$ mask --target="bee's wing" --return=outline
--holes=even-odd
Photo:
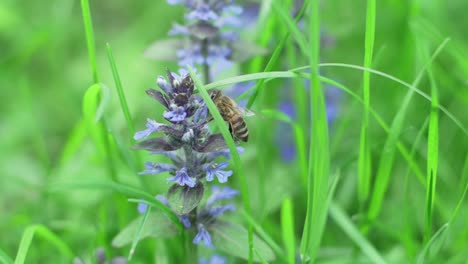
[[[256,115],[256,113],[251,110],[248,109],[244,107],[237,105],[236,104],[236,108],[243,116],[248,117],[250,117]]]

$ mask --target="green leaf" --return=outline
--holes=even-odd
[[[159,211],[149,213],[145,222],[143,226],[141,227],[144,215],[139,216],[121,231],[119,233],[112,241],[112,246],[117,247],[122,247],[131,243],[134,242],[134,238],[138,235],[138,241],[148,237],[161,238],[167,238],[172,237],[178,234],[178,231],[176,227],[166,215]]]
[[[168,201],[171,208],[175,214],[179,215],[183,215],[187,214],[191,211],[198,206],[203,196],[204,188],[202,184],[198,183],[195,187],[183,186],[176,184],[171,187],[168,192]]]
[[[248,234],[247,229],[239,225],[225,222],[219,222],[210,227],[212,234],[213,242],[217,250],[223,251],[224,253],[247,260],[249,259],[249,251]],[[255,235],[253,235],[254,246],[257,254],[254,255],[254,261],[259,262],[263,259],[268,262],[274,261],[276,257],[272,249],[261,239]],[[256,255],[260,255],[261,259]]]

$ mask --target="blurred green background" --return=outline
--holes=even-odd
[[[91,256],[97,247],[104,246],[110,256],[127,255],[129,248],[115,249],[110,246],[111,238],[137,215],[135,205],[126,201],[129,197],[106,190],[53,189],[55,181],[109,179],[105,166],[82,121],[83,96],[92,82],[80,5],[79,1],[1,0],[0,5],[0,85],[1,89],[0,190],[0,252],[14,259],[23,233],[31,225],[40,224],[57,234],[77,256]],[[430,67],[439,91],[439,103],[457,118],[464,129],[468,127],[468,22],[466,16],[468,2],[463,0],[427,1],[386,0],[377,2],[376,33],[373,68],[412,84],[425,61],[446,38],[451,39]],[[144,58],[143,52],[154,41],[165,37],[173,22],[182,21],[183,8],[168,5],[164,0],[150,1],[99,0],[91,2],[100,80],[112,93],[111,100],[105,111],[106,122],[116,140],[115,149],[124,148],[131,154],[131,143],[119,102],[106,53],[106,42],[111,44],[136,129],[143,129],[146,117],[157,118],[161,110],[145,95],[144,90],[155,86],[155,80],[167,68],[178,69],[174,62],[157,62]],[[439,166],[433,229],[437,230],[450,220],[457,203],[462,204],[457,214],[431,263],[468,263],[468,202],[460,200],[468,180],[468,135],[443,113],[439,112]],[[383,206],[374,230],[367,235],[367,239],[389,263],[414,263],[424,246],[423,239],[425,196],[426,189],[411,171],[406,183],[408,160],[397,152]],[[298,181],[287,178],[298,171],[296,162],[282,162],[275,136],[269,136],[268,154],[264,162],[271,164],[265,172],[257,169],[258,140],[276,122],[251,120],[249,125],[253,135],[242,158],[249,178],[253,211],[258,213],[258,220],[270,235],[281,244],[279,208],[283,197],[293,197],[296,235],[299,242],[305,214],[305,195]],[[334,200],[358,224],[360,209],[356,195],[360,129],[363,107],[353,98],[343,94],[338,106],[339,114],[330,126],[332,172],[340,171],[340,178]],[[364,53],[366,1],[327,0],[322,2],[321,21],[324,35],[333,41],[322,49],[321,62],[337,62],[362,66]],[[421,133],[421,141],[413,145],[430,112],[430,102],[416,94],[408,107],[399,141],[409,150],[414,149],[413,161],[425,177],[426,173],[427,127]],[[334,221],[329,219],[318,263],[369,263],[360,250]],[[387,124],[392,124],[408,89],[387,79],[373,75],[371,79],[371,105]],[[145,241],[137,250],[134,263],[165,263],[156,261],[158,254],[166,254],[169,262],[177,251],[177,240],[164,241]],[[71,261],[45,239],[36,238],[29,249],[26,263],[64,263]],[[326,66],[321,73],[342,83],[360,95],[362,87],[362,71]],[[374,178],[388,135],[375,120],[371,118],[370,139]],[[115,153],[116,179],[121,183],[140,187],[137,173]],[[271,92],[262,106],[273,108],[290,89],[291,83],[283,80],[271,82]],[[146,177],[152,195],[164,192],[167,188],[164,177]],[[276,70],[285,70],[306,65],[307,59],[291,65],[291,58],[284,54]],[[272,36],[266,47],[271,50],[286,31],[282,28],[274,32],[259,32]],[[431,95],[431,84],[426,74],[417,88]],[[246,74],[250,60],[225,75]],[[245,38],[258,42],[259,37],[244,33]],[[280,25],[281,19],[271,13],[270,18]],[[267,55],[260,62],[267,63]]]

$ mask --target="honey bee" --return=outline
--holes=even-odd
[[[221,90],[213,89],[209,91],[210,96],[224,120],[229,123],[229,129],[232,136],[242,141],[247,142],[248,140],[248,129],[243,117],[248,116],[254,114],[248,110],[238,106],[236,102],[229,97],[223,94]]]

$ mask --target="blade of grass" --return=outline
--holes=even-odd
[[[432,223],[434,204],[436,192],[437,171],[438,165],[438,146],[439,142],[438,125],[438,90],[434,75],[433,75],[431,67],[427,67],[427,71],[431,87],[431,91],[432,97],[430,119],[429,124],[427,152],[427,173],[425,217],[425,224],[424,241],[427,242],[431,236],[432,232]],[[424,53],[426,58],[427,56],[426,51]]]
[[[283,201],[281,209],[281,228],[282,232],[283,242],[285,246],[287,254],[287,263],[291,264],[295,264],[295,244],[294,218],[294,214],[292,201],[289,197]]]
[[[348,236],[362,251],[371,261],[373,263],[383,264],[387,262],[384,259],[368,240],[362,235],[358,229],[351,220],[339,206],[333,202],[332,202],[330,206],[330,216],[337,224]]]
[[[0,263],[5,264],[13,264],[13,260],[2,250],[0,248]]]
[[[290,116],[280,111],[271,109],[266,109],[261,111],[261,114],[275,119],[282,122],[286,123],[291,126],[294,132],[295,144],[297,150],[298,156],[299,165],[301,174],[301,179],[305,187],[307,183],[307,162],[305,152],[306,154],[306,144],[305,135],[304,131],[299,124],[293,121]]]
[[[384,150],[381,155],[374,185],[374,190],[372,194],[368,211],[368,220],[373,221],[378,215],[382,207],[383,199],[388,187],[396,151],[398,139],[404,124],[405,118],[410,102],[412,99],[414,94],[414,90],[408,90],[398,111],[392,123],[389,134],[384,145]],[[447,38],[434,52],[432,56],[426,60],[422,69],[420,70],[411,86],[417,87],[419,84],[426,70],[429,69],[431,64],[440,52],[441,52],[448,42]]]
[[[371,163],[369,141],[369,118],[370,96],[370,72],[364,71],[363,74],[363,93],[364,107],[361,130],[359,151],[358,174],[358,200],[362,209],[367,200],[370,192],[371,176]],[[376,0],[368,0],[367,4],[366,21],[364,57],[364,67],[370,68],[372,64],[373,51],[374,47],[375,31],[376,7]]]
[[[129,253],[128,259],[130,262],[135,252],[135,250],[140,240],[141,234],[145,224],[151,211],[151,206],[148,206],[144,214],[143,218],[137,231],[133,240]]]
[[[447,236],[447,232],[446,232],[449,227],[449,223],[446,223],[434,234],[426,244],[420,254],[417,260],[417,264],[431,263],[430,262],[430,261],[426,259],[432,256],[436,255],[440,248],[444,242]]]
[[[134,124],[133,119],[130,112],[122,85],[113,53],[111,47],[109,43],[106,44],[108,58],[111,68],[114,80],[119,97],[120,106],[125,118],[127,127],[127,130],[132,139],[135,132]],[[131,143],[135,143],[134,139]]]
[[[247,181],[235,143],[229,131],[226,123],[221,116],[216,106],[211,99],[205,87],[197,77],[193,69],[188,65],[188,69],[197,89],[207,106],[209,111],[214,119],[215,123],[220,131],[229,148],[231,156],[233,160],[234,171],[235,171],[240,179],[241,185],[241,191],[244,205],[244,209],[249,215],[251,212],[248,185]],[[253,227],[249,222],[248,227],[249,255],[249,263],[253,263]]]
[[[87,0],[81,0],[81,4],[83,20],[84,24],[86,38],[87,42],[87,46],[92,77],[93,83],[98,83],[99,79],[96,58],[95,47],[94,34],[93,30],[92,21],[89,5],[89,1]]]
[[[290,31],[283,36],[278,44],[275,48],[268,62],[264,69],[264,72],[269,72],[277,62],[283,50],[286,43],[290,36]],[[254,92],[249,98],[247,105],[247,108],[251,108],[264,85],[265,79],[261,79],[254,88]],[[307,9],[307,3],[302,7],[294,21],[296,23],[302,18],[304,14]],[[277,7],[278,1],[273,1],[273,7]],[[244,95],[239,96],[239,99],[241,99],[247,95],[247,93],[242,94]],[[279,8],[280,9],[283,7]],[[249,92],[250,94],[250,89]]]
[[[287,261],[287,257],[284,251],[283,250],[275,241],[263,228],[261,224],[259,224],[255,218],[248,214],[244,211],[242,211],[242,214],[245,220],[252,225],[256,232],[266,243],[266,244],[270,246],[273,251],[277,254],[280,259],[285,262]]]
[[[75,254],[73,252],[64,241],[43,225],[34,225],[27,227],[23,233],[15,260],[15,264],[24,264],[30,247],[30,246],[35,235],[46,241],[51,245],[55,247],[67,260],[67,262],[71,261]]]
[[[306,260],[309,256],[313,263],[319,251],[323,233],[325,228],[328,208],[327,204],[330,160],[329,153],[329,138],[325,99],[324,92],[322,88],[318,68],[320,49],[320,29],[319,0],[311,0],[309,9],[310,46],[308,50],[309,61],[311,69],[310,74],[311,83],[310,102],[311,107],[310,120],[310,124],[313,124],[310,134],[308,178],[307,204],[307,208],[303,234],[301,241],[301,254]]]
[[[126,122],[127,126],[127,130],[130,136],[130,142],[132,145],[137,142],[132,138],[135,133],[135,129],[133,119],[128,106],[124,90],[121,82],[120,77],[110,44],[108,42],[106,46],[107,47],[107,51],[109,63],[110,64],[114,80],[119,97],[120,105],[124,115]],[[140,153],[135,150],[132,155],[135,161],[134,164],[134,170],[136,171],[140,170],[138,166],[142,165]],[[144,177],[138,177],[139,180],[142,187],[148,189],[149,184],[147,182]]]

